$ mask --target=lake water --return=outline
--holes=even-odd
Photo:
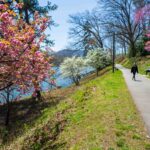
[[[60,69],[55,67],[54,69],[56,72],[54,77],[56,80],[56,85],[61,87],[64,88],[62,87],[67,87],[71,85],[72,84],[73,84],[72,80],[68,78],[64,78],[61,73]],[[82,73],[82,74],[86,74],[92,71],[94,71],[94,69],[90,67],[88,67],[84,69]],[[43,91],[47,90],[47,89],[49,86],[47,83],[43,82],[42,85],[42,89]]]
[[[54,70],[56,71],[54,77],[56,79],[55,82],[56,80],[56,85],[62,87],[62,88],[70,86],[72,84],[73,84],[72,80],[68,78],[64,78],[61,73],[60,69],[58,67],[56,68],[55,66]],[[55,87],[51,87],[48,83],[44,82],[42,84],[41,82],[42,91],[46,91],[52,89],[50,88],[54,88]],[[92,71],[94,71],[94,69],[90,67],[86,67],[88,68],[85,68],[82,74],[86,74]],[[21,95],[22,98],[29,96],[33,95],[32,94],[30,91],[29,93]],[[18,92],[16,91],[13,92],[13,97],[16,97],[18,94]],[[1,99],[0,97],[0,102],[4,103],[3,102],[2,97]]]
[[[59,68],[57,67],[54,68],[55,72],[54,78],[57,86],[63,87],[67,87],[72,84],[72,81],[68,78],[64,78],[61,73]],[[44,91],[48,89],[49,88],[51,88],[48,83],[44,82],[42,84],[42,90]]]

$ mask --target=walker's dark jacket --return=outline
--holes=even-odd
[[[131,73],[134,73],[132,74],[138,73],[138,69],[137,65],[134,65],[131,69]]]

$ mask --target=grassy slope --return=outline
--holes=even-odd
[[[121,72],[119,70],[114,74],[108,73],[100,78],[93,79],[81,85],[81,86],[74,90],[73,94],[67,95],[67,91],[65,91],[67,96],[62,101],[53,107],[47,108],[43,111],[41,116],[35,122],[33,126],[28,129],[19,137],[12,143],[8,146],[1,148],[4,149],[13,149],[17,150],[24,149],[28,150],[29,149],[39,150],[44,149],[51,150],[69,150],[96,150],[107,149],[111,150],[115,149],[128,150],[143,150],[146,148],[148,149],[150,141],[146,137],[146,133],[143,124],[135,107],[133,103],[122,76]]]
[[[149,59],[150,55],[149,57],[140,57],[135,59],[131,59],[125,58],[121,63],[124,67],[129,68],[131,68],[133,64],[133,62],[137,62],[138,67],[139,69],[139,73],[144,74],[145,74],[145,70],[149,68],[150,68],[150,57]]]

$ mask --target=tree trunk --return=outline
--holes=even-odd
[[[129,57],[132,58],[130,57],[135,57],[137,52],[136,49],[135,44],[133,43],[131,43],[130,48]]]
[[[121,53],[123,59],[124,53],[124,49],[122,47],[122,52]]]
[[[18,8],[19,12],[20,19],[23,19],[23,11],[22,13],[23,9],[22,8]],[[17,3],[21,2],[19,1],[21,0],[16,0]]]
[[[96,72],[97,78],[99,75],[99,69],[97,67]]]
[[[29,23],[29,17],[28,10],[29,9],[25,8],[25,20],[28,25]]]
[[[20,19],[23,19],[23,16],[22,9],[19,9],[19,13]]]
[[[80,79],[79,76],[75,76],[77,77],[72,77],[72,81],[74,82],[76,86],[79,86],[80,85],[80,81],[79,83]]]
[[[36,97],[38,100],[39,102],[42,98],[40,90],[37,90],[36,93]]]
[[[7,109],[5,121],[5,126],[8,126],[9,125],[10,115],[10,108],[9,95],[10,97],[9,93],[10,95],[9,90],[8,88],[7,95],[7,100],[6,98],[7,105]]]
[[[127,55],[126,48],[126,43],[125,42],[123,43],[124,51],[125,57]]]
[[[8,126],[9,125],[10,115],[10,106],[8,102],[7,107],[7,109],[5,122],[5,126]]]
[[[77,87],[78,86],[80,85],[80,84],[78,80],[77,79],[75,83]]]
[[[124,48],[125,57],[127,54],[126,49],[126,45]]]

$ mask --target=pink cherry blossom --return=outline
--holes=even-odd
[[[150,4],[149,4],[144,7],[140,9],[136,12],[135,19],[136,23],[143,22],[146,24],[147,21],[149,24],[150,10]],[[145,50],[150,51],[150,27],[147,27],[147,34],[146,35],[149,39],[148,43],[147,41],[145,45]]]
[[[34,90],[40,89],[40,82],[41,82],[47,78],[51,78],[49,73],[51,69],[52,71],[52,65],[49,63],[51,58],[45,55],[45,53],[40,50],[40,46],[43,41],[45,38],[44,32],[48,25],[49,25],[49,21],[48,18],[43,17],[39,17],[38,13],[36,11],[35,15],[35,19],[30,25],[25,23],[22,19],[16,20],[16,17],[12,15],[12,11],[10,14],[9,7],[5,7],[7,5],[0,4],[0,10],[4,10],[0,12],[0,21],[1,19],[0,28],[1,37],[0,42],[0,90],[4,89],[4,88],[12,85],[15,86],[20,87],[20,92],[24,93],[34,88]],[[22,7],[22,4],[18,4],[17,7]]]

